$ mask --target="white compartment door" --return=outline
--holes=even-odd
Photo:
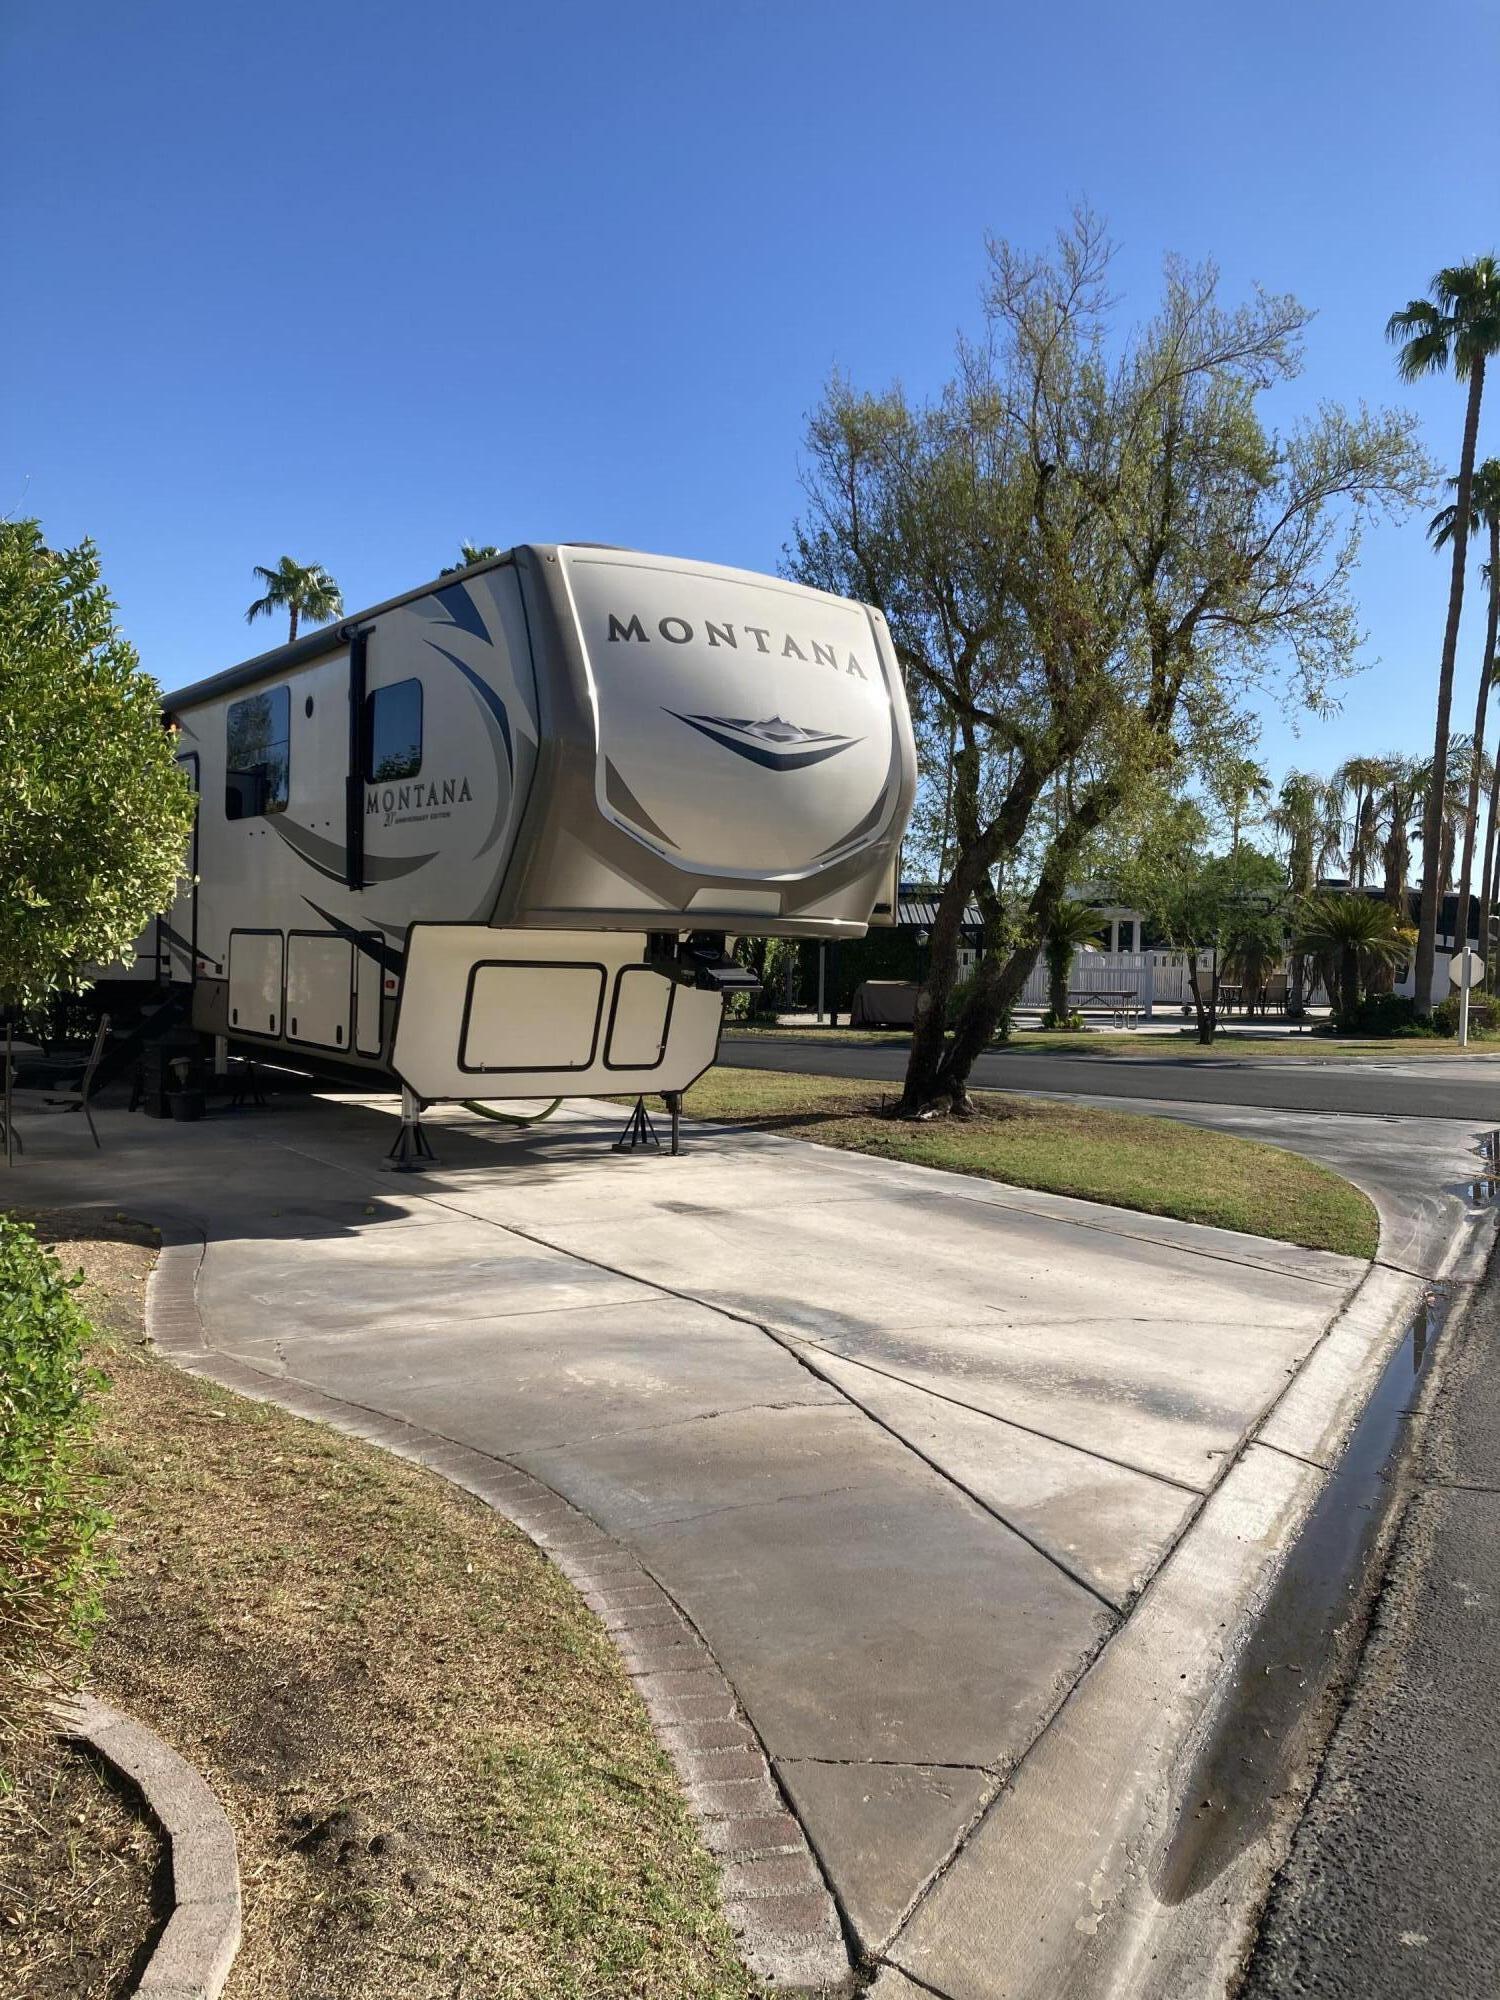
[[[368,948],[359,950],[356,960],[356,1004],[355,1049],[360,1056],[377,1057],[382,1053],[382,997],[386,974],[381,958],[376,954],[385,942],[381,933],[366,933]]]
[[[286,1032],[288,1039],[332,1050],[349,1049],[353,992],[353,949],[350,941],[338,935],[294,932],[287,939]]]
[[[275,1037],[281,1033],[283,981],[283,939],[280,931],[232,931],[229,948],[229,1008],[231,1032]]]

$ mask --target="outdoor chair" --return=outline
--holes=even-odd
[[[39,1090],[44,1104],[70,1112],[83,1112],[96,1148],[102,1150],[102,1144],[92,1117],[90,1102],[96,1073],[109,1038],[110,1015],[101,1014],[89,1051],[80,1068],[76,1059],[58,1066],[56,1072],[21,1084],[21,1090]],[[21,1142],[19,1132],[13,1132],[13,1142],[19,1150]]]

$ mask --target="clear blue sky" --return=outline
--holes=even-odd
[[[8,0],[0,11],[0,161],[7,302],[0,329],[0,512],[36,512],[54,543],[93,534],[142,659],[170,687],[248,655],[278,635],[243,623],[253,565],[289,553],[330,567],[352,609],[428,578],[461,540],[599,539],[771,569],[796,511],[801,420],[835,363],[862,383],[937,384],[961,324],[974,325],[985,230],[1040,245],[1080,196],[1104,212],[1122,245],[1121,285],[1144,311],[1163,251],[1217,258],[1232,290],[1257,280],[1317,306],[1305,373],[1283,411],[1321,397],[1411,401],[1446,466],[1456,453],[1462,405],[1452,382],[1400,390],[1383,321],[1439,267],[1500,244],[1500,12],[1487,0],[1275,0],[1253,7],[1081,0],[1057,6],[867,0],[467,6],[367,0],[259,0],[255,3]],[[1263,739],[1270,762],[1330,766],[1349,751],[1428,748],[1445,576],[1414,525],[1370,543],[1359,587],[1375,667],[1349,690],[1344,715],[1294,737],[1274,715]],[[1478,589],[1467,613],[1459,711],[1471,708],[1481,633]],[[1500,451],[1500,380],[1495,381],[1481,445]]]

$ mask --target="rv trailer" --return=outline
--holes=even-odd
[[[715,1058],[725,994],[746,979],[727,949],[735,934],[851,938],[892,913],[897,854],[915,790],[915,754],[902,683],[884,619],[872,608],[766,575],[590,545],[523,545],[175,692],[164,703],[200,800],[189,873],[143,949],[140,970],[183,994],[193,1028],[249,1055],[397,1082],[413,1101],[682,1092]]]

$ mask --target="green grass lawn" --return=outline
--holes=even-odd
[[[1428,1037],[1382,1038],[1346,1038],[1310,1033],[1269,1037],[1222,1028],[1211,1045],[1201,1045],[1192,1026],[1151,1026],[1132,1031],[1066,1031],[1016,1030],[1006,1042],[993,1044],[995,1052],[1073,1054],[1249,1060],[1438,1059],[1459,1055],[1500,1054],[1500,1035],[1471,1035],[1469,1048],[1461,1049],[1455,1039]],[[724,1039],[772,1037],[831,1046],[909,1045],[908,1030],[876,1030],[799,1026],[789,1027],[733,1022],[726,1025]]]
[[[1378,1219],[1369,1198],[1330,1169],[1282,1149],[1165,1119],[991,1093],[976,1093],[974,1120],[897,1121],[881,1116],[881,1104],[895,1095],[866,1080],[806,1076],[720,1066],[706,1073],[686,1096],[687,1116],[730,1121],[838,1147],[1361,1257],[1373,1258],[1378,1242]]]
[[[143,1296],[156,1251],[152,1231],[76,1210],[39,1218],[66,1269],[86,1273],[81,1300],[100,1335],[94,1358],[105,1374],[92,1462],[114,1523],[105,1622],[87,1669],[94,1690],[159,1728],[207,1777],[235,1828],[244,1888],[244,1942],[227,1990],[238,2000],[687,2000],[751,2000],[763,1990],[742,1965],[718,1896],[718,1875],[614,1644],[570,1583],[518,1529],[434,1474],[365,1443],[179,1372],[144,1344]],[[78,1883],[60,1874],[51,1895],[17,1896],[13,1860],[0,1880],[0,1992],[9,2000],[57,2000],[86,1992],[70,1961]]]

